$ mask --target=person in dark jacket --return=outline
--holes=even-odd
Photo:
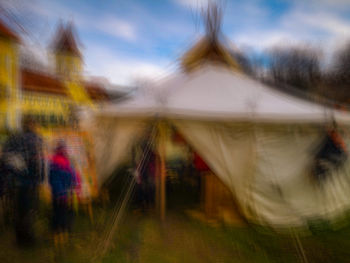
[[[34,233],[33,228],[34,216],[38,206],[38,192],[39,184],[43,181],[44,171],[44,164],[42,150],[42,139],[36,132],[36,122],[30,117],[24,117],[22,125],[22,132],[11,135],[5,143],[3,150],[3,168],[9,178],[13,183],[14,203],[14,209],[16,240],[19,246],[30,245],[34,243]]]
[[[313,168],[313,174],[315,178],[318,182],[322,182],[328,177],[332,170],[336,170],[341,168],[344,164],[348,157],[348,153],[346,145],[342,137],[336,129],[333,127],[328,129],[325,137],[322,143],[320,148],[315,157]]]
[[[51,159],[50,163],[49,174],[49,181],[51,188],[53,209],[52,226],[54,233],[55,244],[59,243],[63,243],[67,241],[68,235],[72,221],[71,201],[72,193],[76,184],[76,174],[70,162],[67,151],[65,143],[61,140],[57,145],[54,154]]]

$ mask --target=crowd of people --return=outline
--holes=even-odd
[[[14,227],[17,246],[31,246],[35,244],[36,238],[34,228],[35,217],[38,213],[39,201],[39,190],[41,185],[44,181],[48,181],[51,191],[52,216],[50,221],[55,245],[62,245],[67,241],[73,218],[72,205],[72,196],[74,192],[79,192],[80,182],[79,174],[75,170],[70,160],[65,142],[62,140],[58,141],[49,157],[45,157],[43,153],[43,140],[37,131],[38,126],[34,119],[27,117],[23,119],[21,131],[10,135],[2,147],[0,162],[0,199],[8,212],[7,215],[8,220]]]

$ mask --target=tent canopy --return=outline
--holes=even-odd
[[[154,92],[150,94],[143,94],[123,103],[117,105],[109,106],[103,109],[100,114],[110,114],[116,116],[156,116],[185,119],[229,120],[233,121],[276,122],[280,123],[287,122],[301,122],[324,123],[334,119],[338,122],[346,124],[350,122],[350,114],[345,113],[319,104],[295,97],[277,90],[248,77],[241,73],[230,70],[224,67],[213,66],[207,65],[189,74],[179,74],[160,83],[153,89]]]
[[[314,160],[314,152],[323,140],[324,131],[318,127],[334,119],[345,127],[350,123],[350,115],[330,108],[285,94],[239,73],[227,69],[208,65],[188,74],[179,74],[162,82],[153,89],[153,93],[143,94],[121,104],[106,107],[96,113],[89,129],[93,133],[96,143],[97,166],[100,185],[109,177],[117,165],[123,161],[133,145],[143,134],[150,120],[159,117],[169,120],[185,138],[188,143],[196,150],[220,179],[233,193],[244,215],[249,219],[262,224],[270,224],[276,226],[305,225],[311,218],[334,218],[350,208],[350,182],[347,177],[350,172],[350,160],[339,170],[333,171],[330,179],[325,181],[322,187],[317,187],[310,179],[309,172]],[[346,145],[350,150],[350,134],[346,133],[344,137]],[[272,123],[276,125],[264,125]]]

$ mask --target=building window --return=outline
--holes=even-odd
[[[0,83],[0,98],[5,98],[7,93],[7,87],[5,85],[1,85]]]
[[[5,57],[3,53],[0,53],[0,72],[3,71],[1,69],[3,69],[5,65]]]
[[[51,114],[50,117],[50,124],[54,126],[58,125],[57,124],[57,119],[55,115],[53,114]]]

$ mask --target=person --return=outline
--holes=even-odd
[[[140,172],[141,186],[142,191],[143,195],[143,209],[145,210],[149,209],[154,205],[155,193],[155,183],[156,169],[156,165],[157,157],[153,150],[150,150],[147,157],[146,158],[145,163]]]
[[[64,141],[59,141],[54,151],[54,154],[50,160],[49,173],[49,183],[51,187],[53,211],[52,222],[52,226],[54,233],[54,237],[55,245],[62,244],[66,242],[68,238],[68,232],[70,229],[72,221],[72,214],[71,205],[72,193],[76,185],[78,184],[75,171],[74,170],[69,159],[66,146]]]
[[[348,157],[348,152],[347,147],[341,135],[337,130],[335,122],[332,127],[327,128],[325,137],[322,142],[321,146],[315,156],[314,163],[312,168],[313,170],[312,174],[314,178],[317,182],[321,182],[325,180],[331,173],[334,170],[340,169],[344,164]]]
[[[137,190],[137,201],[141,207],[142,211],[146,212],[149,209],[154,205],[155,191],[155,181],[157,161],[157,156],[147,140],[145,139],[141,144],[141,159],[136,171],[137,177],[136,176]],[[146,137],[147,139],[150,137]]]
[[[11,190],[14,196],[14,219],[17,245],[24,246],[33,244],[35,240],[33,226],[34,220],[34,216],[38,207],[38,194],[39,184],[43,181],[44,173],[44,163],[42,151],[42,138],[36,133],[37,125],[35,120],[28,116],[23,118],[22,123],[22,131],[11,135],[5,143],[3,150],[3,170],[5,170],[8,176],[13,183],[13,190]]]

